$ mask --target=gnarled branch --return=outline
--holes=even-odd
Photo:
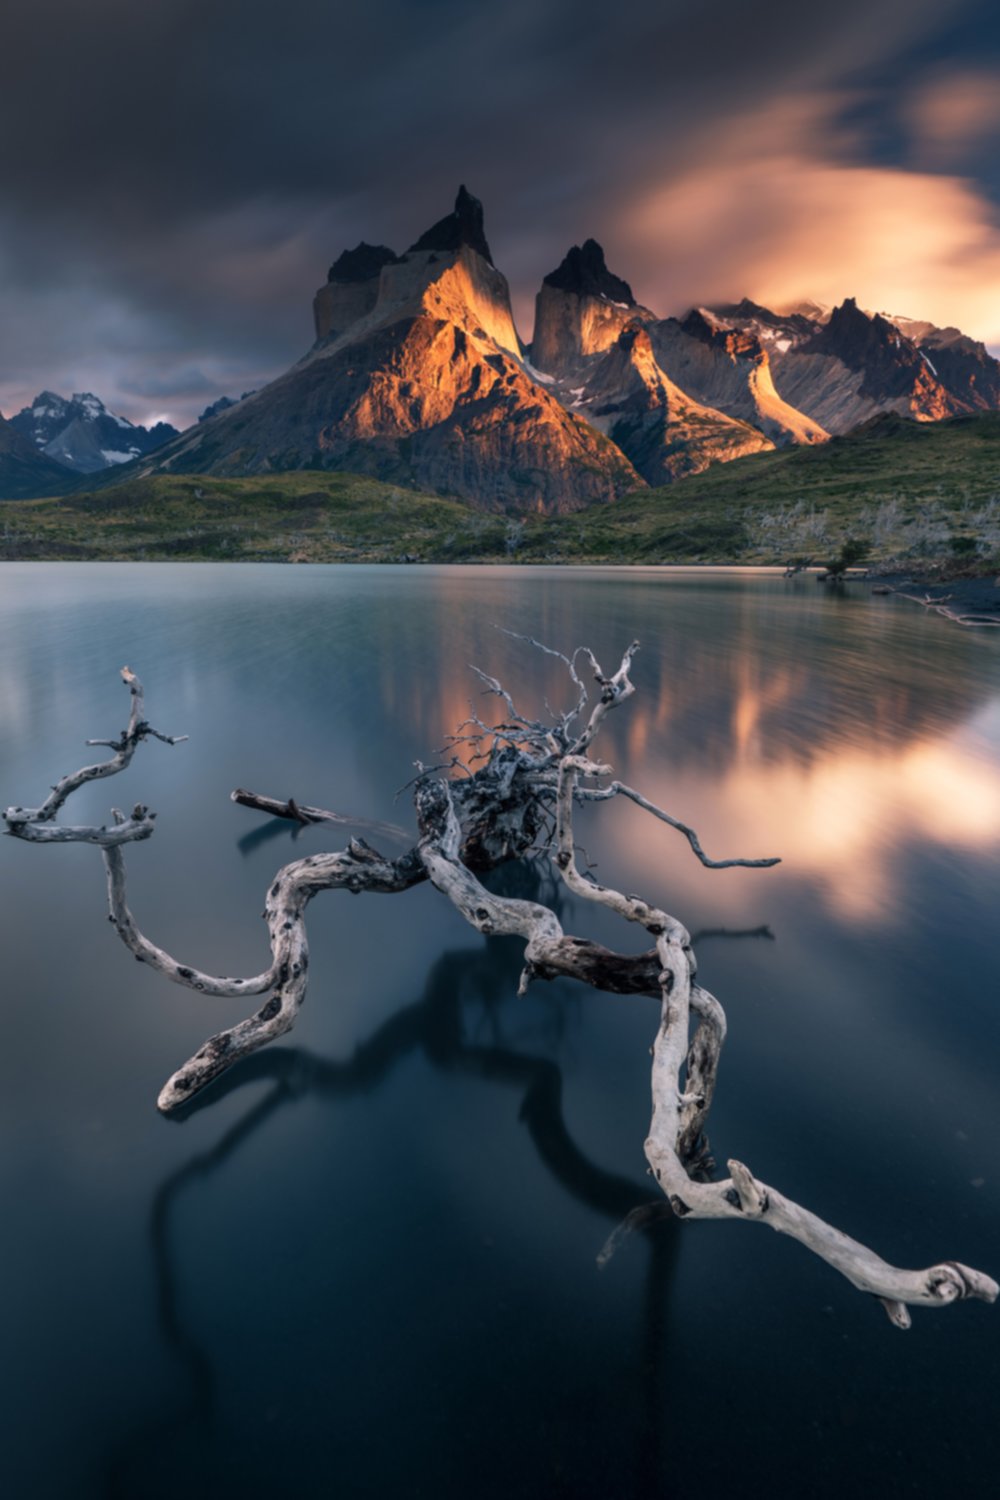
[[[630,669],[638,643],[631,644],[614,673],[607,676],[586,648],[568,656],[540,647],[565,662],[579,700],[550,725],[521,716],[498,679],[478,674],[507,710],[507,722],[490,726],[474,715],[471,739],[480,741],[482,764],[473,773],[447,780],[421,768],[413,786],[420,841],[398,858],[388,858],[357,837],[340,852],[314,854],[282,867],[269,887],[264,910],[271,952],[269,968],[250,978],[216,977],[181,964],[143,935],[127,905],[124,845],[152,835],[155,815],[139,803],[129,817],[114,809],[112,824],[98,828],[58,824],[55,815],[79,786],[126,770],[139,743],[147,736],[178,744],[143,718],[143,687],[128,667],[121,673],[133,699],[129,724],[117,740],[97,741],[114,750],[112,758],[61,778],[39,808],[10,807],[4,815],[11,835],[36,842],[90,842],[101,848],[107,875],[110,918],[129,951],[174,982],[216,997],[268,993],[257,1012],[211,1037],[166,1083],[157,1102],[164,1112],[175,1110],[239,1060],[291,1029],[306,995],[308,968],[305,908],[319,890],[396,893],[428,879],[480,933],[519,935],[525,942],[520,991],[534,980],[568,976],[604,991],[655,998],[661,1013],[652,1052],[652,1118],[645,1149],[649,1166],[674,1213],[682,1219],[717,1218],[763,1223],[802,1242],[859,1288],[878,1297],[895,1327],[909,1326],[908,1305],[940,1306],[971,1296],[993,1302],[1000,1289],[991,1278],[949,1259],[919,1272],[897,1268],[761,1181],[739,1160],[729,1160],[729,1178],[714,1181],[704,1128],[715,1088],[727,1021],[720,1003],[697,983],[691,938],[680,921],[637,895],[626,895],[583,874],[577,864],[572,819],[576,802],[627,798],[681,833],[707,868],[771,866],[776,859],[708,859],[694,830],[618,780],[603,786],[578,785],[612,773],[587,755],[606,715],[633,695]],[[654,946],[641,955],[623,955],[565,932],[555,911],[540,903],[488,892],[476,874],[535,849],[546,838],[554,867],[568,891],[646,929]],[[298,821],[341,821],[340,815],[238,791],[233,798]],[[581,658],[589,663],[599,690],[581,730],[575,728],[591,698],[576,666]],[[620,1234],[601,1253],[605,1260]]]

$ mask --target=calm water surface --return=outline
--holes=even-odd
[[[626,1243],[603,1273],[594,1258],[616,1223],[651,1194],[643,1157],[655,1006],[555,983],[517,1000],[518,943],[480,938],[426,886],[396,898],[323,893],[310,908],[311,992],[294,1036],[250,1061],[182,1122],[160,1119],[153,1104],[164,1077],[242,1007],[181,992],[130,959],[106,921],[100,856],[91,847],[36,848],[1,840],[5,972],[0,1089],[3,1493],[17,1500],[189,1497],[530,1497],[983,1496],[996,1494],[1000,1311],[977,1304],[919,1313],[908,1335],[804,1249],[758,1229],[667,1223]],[[627,779],[697,827],[710,854],[783,857],[774,871],[703,871],[678,837],[629,806],[603,805],[581,820],[580,839],[603,876],[668,907],[697,934],[701,972],[731,1021],[710,1133],[719,1160],[732,1156],[900,1264],[954,1257],[1000,1274],[998,1028],[1000,821],[1000,639],[954,628],[896,599],[828,595],[812,581],[669,571],[8,565],[0,566],[0,799],[30,803],[83,758],[82,739],[118,732],[128,708],[116,671],[126,661],[145,679],[150,719],[188,744],[143,746],[125,778],[87,788],[72,803],[73,821],[105,821],[110,805],[146,801],[160,813],[155,838],[128,851],[132,908],[152,939],[203,969],[249,974],[266,962],[261,898],[275,869],[293,855],[342,843],[337,832],[270,823],[228,801],[235,785],[409,825],[403,785],[477,701],[469,662],[503,678],[532,712],[567,695],[556,665],[496,631],[507,625],[565,649],[587,642],[608,666],[637,635],[636,696],[610,719],[601,751]],[[563,901],[565,927],[634,949],[643,936]]]

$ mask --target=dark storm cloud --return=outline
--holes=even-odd
[[[961,168],[965,127],[939,78],[943,26],[954,93],[970,56],[984,78],[991,67],[988,6],[968,0],[943,17],[933,0],[821,0],[807,11],[798,0],[773,3],[607,0],[376,0],[358,6],[305,0],[159,0],[142,8],[129,0],[7,0],[4,21],[5,86],[0,96],[3,159],[0,207],[0,403],[6,411],[41,385],[88,385],[138,418],[156,404],[186,420],[213,394],[258,383],[304,350],[311,338],[309,298],[337,251],[364,236],[403,248],[448,207],[460,179],[485,199],[494,255],[510,276],[522,315],[539,280],[573,240],[596,233],[643,295],[670,299],[671,226],[656,241],[658,195],[705,172],[706,163],[738,162],[741,121],[750,121],[771,153],[785,117],[809,140],[802,168],[852,119],[838,149],[851,162],[914,171],[921,133],[952,129],[951,171]],[[730,228],[724,256],[709,257],[713,279],[738,278],[741,248]],[[695,295],[682,256],[672,285],[677,297]],[[801,100],[825,101],[804,120]]]

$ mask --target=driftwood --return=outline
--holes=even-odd
[[[926,592],[923,596],[905,593],[900,589],[887,589],[872,592],[891,592],[908,601],[918,604],[952,622],[967,627],[1000,627],[1000,614],[992,612],[993,605],[990,613],[974,608],[950,608],[954,595],[933,596]],[[1000,603],[995,608],[1000,610]]]
[[[89,842],[100,847],[106,870],[110,918],[125,945],[139,959],[176,983],[212,996],[266,995],[263,1004],[245,1020],[214,1035],[165,1083],[157,1104],[164,1113],[177,1110],[234,1064],[292,1028],[306,993],[309,957],[304,913],[314,894],[327,889],[393,894],[429,880],[481,934],[515,934],[525,941],[519,994],[534,981],[566,976],[611,993],[652,997],[659,1005],[660,1019],[652,1049],[652,1120],[644,1154],[672,1212],[680,1219],[718,1218],[764,1224],[803,1243],[858,1287],[879,1299],[895,1327],[909,1327],[908,1305],[939,1307],[971,1296],[992,1302],[1000,1289],[990,1277],[949,1259],[917,1272],[894,1267],[759,1179],[737,1159],[728,1161],[729,1177],[715,1181],[705,1130],[726,1031],[724,1008],[699,982],[690,935],[677,919],[640,898],[600,884],[578,868],[573,828],[575,804],[627,798],[683,835],[707,868],[773,866],[777,859],[710,859],[692,829],[617,780],[589,752],[606,715],[632,696],[633,643],[609,676],[586,649],[567,656],[541,648],[564,661],[577,696],[573,707],[549,723],[524,718],[497,679],[477,673],[487,692],[501,700],[505,714],[491,725],[474,713],[448,741],[454,760],[463,751],[479,769],[451,779],[421,767],[412,785],[420,838],[406,853],[390,858],[356,837],[340,852],[313,854],[282,867],[268,889],[263,915],[268,927],[271,962],[249,979],[211,976],[181,963],[144,937],[127,906],[124,845],[152,835],[155,815],[139,803],[129,816],[114,808],[109,826],[68,826],[55,817],[77,787],[126,770],[140,742],[151,736],[172,745],[184,738],[164,735],[145,720],[142,684],[129,668],[121,672],[132,698],[129,722],[117,740],[90,741],[112,749],[112,758],[63,777],[39,807],[7,807],[4,815],[10,835],[35,842]],[[543,848],[557,877],[576,897],[597,903],[647,931],[654,945],[640,955],[625,955],[564,932],[556,912],[540,902],[501,896],[488,891],[477,874]],[[341,815],[239,791],[233,797],[295,821],[341,821]],[[632,1226],[630,1215],[602,1252],[602,1263]],[[578,669],[583,661],[599,688],[594,703]]]

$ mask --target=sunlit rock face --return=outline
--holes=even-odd
[[[695,401],[670,380],[655,359],[649,333],[640,322],[627,324],[614,346],[599,359],[577,400],[590,421],[606,432],[650,484],[661,485],[688,474],[701,472],[714,462],[722,462],[773,448],[774,443],[752,426]]]
[[[706,309],[695,309],[682,321],[668,319],[651,324],[650,335],[658,359],[674,380],[698,400],[759,429],[775,444],[823,442],[829,434],[820,423],[781,397],[775,387],[767,345],[752,322],[730,321]]]
[[[327,283],[317,291],[313,302],[316,340],[339,336],[375,307],[378,297],[380,273],[384,265],[395,263],[397,256],[386,246],[371,246],[362,241],[354,250],[345,250],[330,269]]]
[[[629,284],[608,270],[602,248],[594,239],[588,239],[582,247],[573,246],[557,269],[547,275],[537,296],[531,358],[535,368],[559,380],[578,374],[590,358],[611,348],[629,322],[651,319],[653,315],[637,305]]]
[[[466,499],[485,509],[568,511],[596,501],[610,501],[644,483],[626,457],[607,437],[570,412],[525,368],[505,277],[494,267],[483,227],[482,205],[462,188],[453,213],[435,224],[403,255],[364,245],[338,259],[317,299],[317,343],[304,359],[278,380],[172,445],[165,466],[175,471],[229,474],[307,468],[347,470]]]

